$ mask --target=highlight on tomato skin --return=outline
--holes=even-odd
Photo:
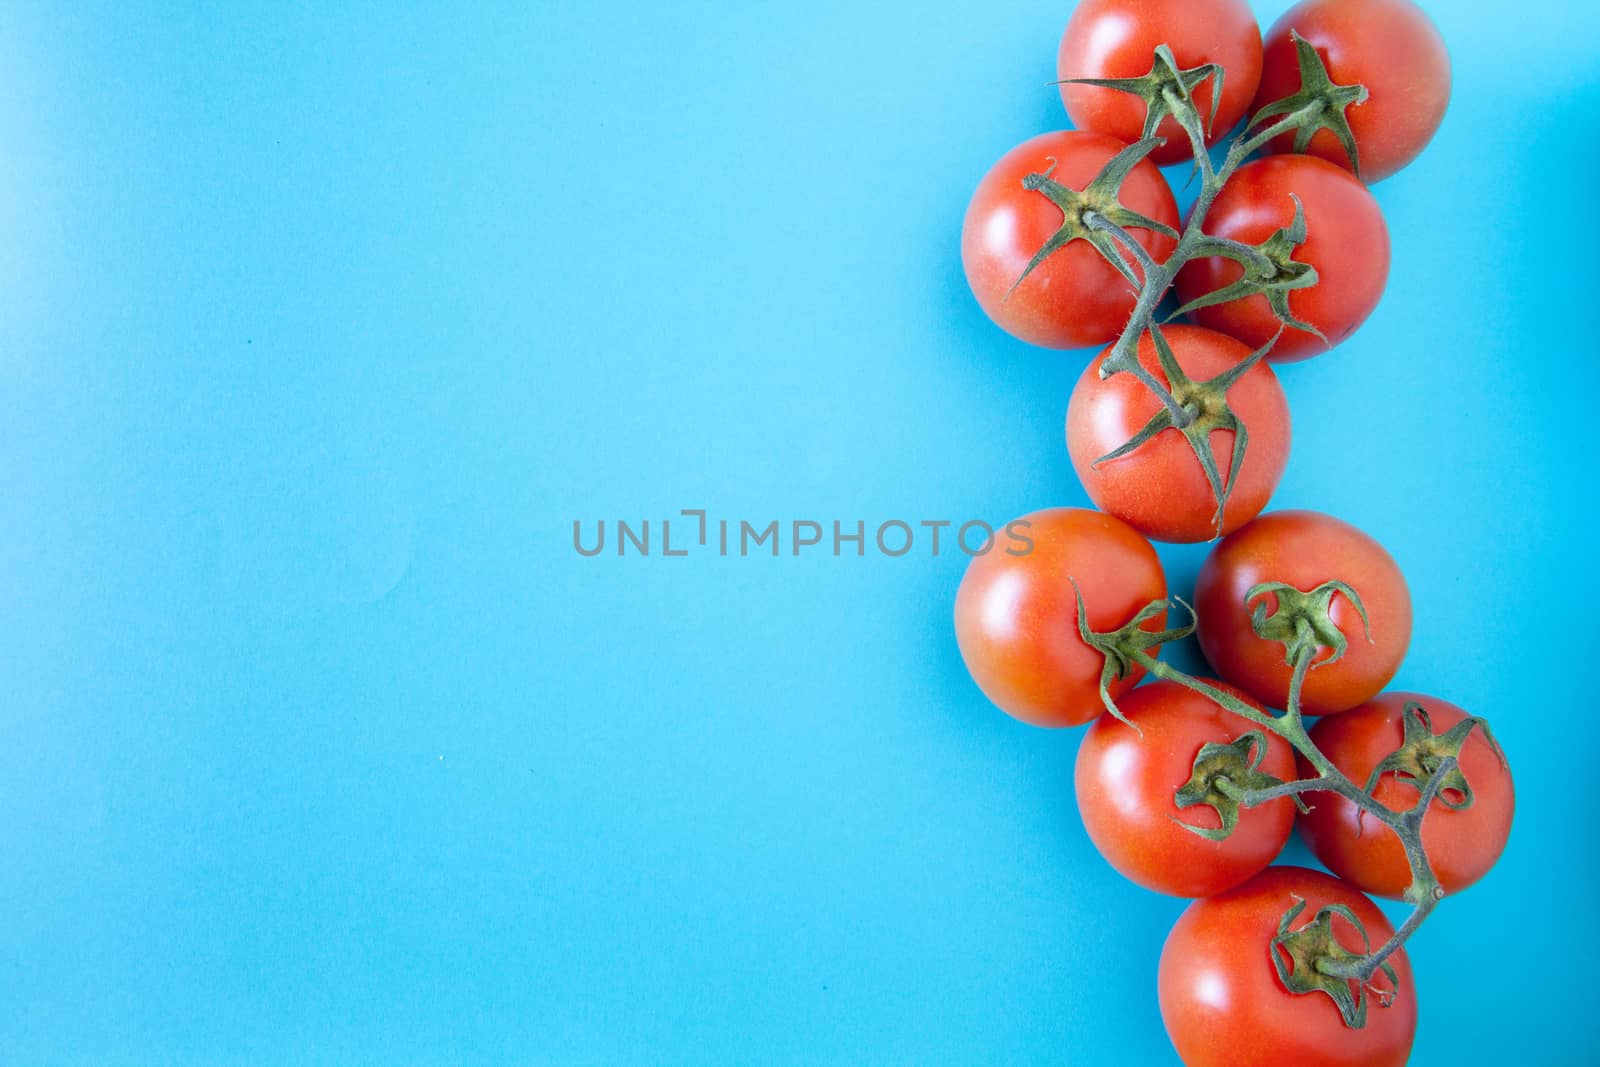
[[[958,590],[955,608],[956,635],[963,660],[975,681],[991,701],[1018,720],[1042,727],[1066,727],[1087,723],[1105,711],[1098,688],[1105,657],[1080,639],[1074,581],[1082,593],[1089,625],[1100,633],[1122,627],[1147,606],[1168,596],[1165,576],[1153,546],[1122,520],[1088,509],[1054,508],[1031,513],[1018,520],[1034,547],[1020,556],[998,549],[972,559]],[[1136,668],[1127,678],[1110,682],[1109,689],[1114,699],[1137,683],[1143,672]],[[1164,612],[1143,625],[1157,631],[1164,625]]]
[[[1132,726],[1105,714],[1091,723],[1080,746],[1075,765],[1076,797],[1085,829],[1102,856],[1125,877],[1149,890],[1181,897],[1205,897],[1233,888],[1266,868],[1279,855],[1292,830],[1296,813],[1292,800],[1283,797],[1239,812],[1237,824],[1224,840],[1210,840],[1186,827],[1217,831],[1223,824],[1218,810],[1201,804],[1179,809],[1173,796],[1191,779],[1195,758],[1205,744],[1232,744],[1252,729],[1250,723],[1177,682],[1149,681],[1123,696],[1117,705]],[[1295,776],[1295,758],[1289,744],[1275,735],[1262,734],[1266,744],[1258,770],[1283,782]],[[1213,683],[1236,696],[1245,696],[1223,683]]]
[[[1448,50],[1438,30],[1423,9],[1411,0],[1305,0],[1288,10],[1268,31],[1255,109],[1295,93],[1302,84],[1292,30],[1316,48],[1335,84],[1365,86],[1370,94],[1365,102],[1350,106],[1345,113],[1356,143],[1362,181],[1379,182],[1404,168],[1421,154],[1441,126],[1451,97],[1452,75]],[[1355,169],[1342,145],[1330,131],[1321,130],[1311,138],[1308,153],[1348,170]],[[1284,154],[1293,151],[1293,133],[1274,139],[1270,150]]]
[[[1336,578],[1359,593],[1367,620],[1346,596],[1334,595],[1328,616],[1349,642],[1341,658],[1331,662],[1324,651],[1306,676],[1302,692],[1302,711],[1314,716],[1342,713],[1373,698],[1393,679],[1409,646],[1413,620],[1411,595],[1398,564],[1377,541],[1353,525],[1320,512],[1289,510],[1266,513],[1220,541],[1202,565],[1196,588],[1197,636],[1204,656],[1218,674],[1271,708],[1286,706],[1292,673],[1283,644],[1256,635],[1246,594],[1262,583],[1281,582],[1307,593]]]
[[[1075,6],[1059,45],[1057,67],[1062,102],[1076,127],[1103,133],[1129,143],[1142,139],[1146,118],[1146,103],[1138,97],[1112,88],[1064,83],[1071,79],[1122,79],[1142,77],[1152,71],[1154,50],[1164,43],[1171,48],[1180,67],[1187,70],[1214,63],[1223,68],[1222,90],[1207,141],[1215,145],[1247,115],[1261,77],[1263,46],[1258,23],[1246,0],[1081,0]],[[1167,141],[1151,158],[1162,166],[1192,159],[1191,141],[1176,120],[1167,116],[1155,132]],[[1208,78],[1193,89],[1193,97],[1200,115],[1210,118],[1217,79]]]
[[[1063,225],[1063,211],[1041,191],[1024,187],[1024,180],[1037,173],[1081,192],[1127,144],[1104,134],[1070,130],[1041,134],[1012,149],[983,177],[968,206],[962,230],[962,261],[969,287],[990,319],[1021,341],[1049,348],[1070,349],[1104,345],[1112,341],[1126,324],[1137,300],[1134,288],[1088,240],[1074,240],[1052,253],[1030,271],[1030,262]],[[1176,230],[1180,219],[1173,194],[1157,166],[1145,158],[1133,170],[1122,187],[1121,202],[1129,209]],[[1159,263],[1176,247],[1176,239],[1158,231],[1134,229],[1129,232]]]
[[[1222,188],[1205,219],[1204,232],[1255,246],[1294,223],[1297,198],[1305,214],[1306,240],[1293,250],[1292,258],[1317,270],[1316,284],[1288,292],[1288,307],[1294,318],[1317,329],[1323,336],[1293,327],[1286,328],[1268,356],[1274,362],[1292,362],[1314,357],[1345,341],[1372,315],[1384,293],[1390,268],[1390,238],[1382,210],[1369,190],[1345,170],[1311,156],[1283,155],[1263,158],[1242,166]],[[1199,325],[1231,335],[1255,349],[1276,336],[1282,323],[1264,296],[1256,295],[1194,310],[1190,315]],[[1243,276],[1243,266],[1229,258],[1213,257],[1192,260],[1180,270],[1175,286],[1183,304],[1225,288]]]
[[[1190,440],[1176,428],[1167,428],[1126,455],[1104,459],[1122,447],[1162,410],[1161,402],[1132,374],[1122,373],[1102,380],[1098,370],[1109,350],[1087,365],[1071,395],[1066,420],[1066,440],[1074,469],[1095,506],[1126,521],[1146,536],[1162,542],[1191,543],[1213,540],[1219,535],[1216,496]],[[1284,391],[1271,367],[1260,361],[1226,391],[1225,401],[1247,434],[1248,444],[1236,479],[1228,480],[1236,434],[1232,429],[1214,429],[1205,435],[1204,446],[1211,449],[1227,498],[1220,534],[1229,533],[1253,519],[1267,506],[1286,469],[1291,441],[1291,418]],[[1184,375],[1202,384],[1228,372],[1253,355],[1250,347],[1226,335],[1194,326],[1174,325],[1161,329]],[[1175,387],[1160,364],[1152,337],[1146,332],[1136,352],[1140,363],[1170,389]]]
[[[1365,939],[1344,917],[1332,919],[1338,942],[1353,953],[1380,945],[1395,932],[1372,900],[1336,877],[1303,867],[1272,866],[1238,888],[1190,904],[1168,935],[1158,967],[1158,1001],[1168,1035],[1186,1067],[1402,1067],[1408,1059],[1418,1020],[1418,998],[1410,966],[1403,948],[1390,957],[1399,988],[1392,987],[1386,977],[1375,977],[1373,984],[1386,996],[1370,995],[1367,1023],[1359,1029],[1347,1026],[1332,998],[1320,992],[1293,994],[1284,987],[1271,960],[1271,943],[1285,914],[1302,901],[1306,906],[1298,921],[1309,921],[1323,906],[1340,905],[1350,908],[1364,927]]]
[[[1456,806],[1465,798],[1450,789],[1434,801],[1422,822],[1422,841],[1435,877],[1446,894],[1456,894],[1481,879],[1497,863],[1508,841],[1515,811],[1515,793],[1510,767],[1504,755],[1481,728],[1470,733],[1460,751],[1459,770],[1472,795],[1469,806]],[[1402,900],[1413,875],[1398,836],[1341,796],[1320,793],[1310,811],[1299,815],[1300,834],[1319,861],[1366,893]],[[1406,741],[1405,713],[1409,704],[1421,707],[1429,720],[1426,728],[1439,735],[1459,726],[1469,715],[1460,707],[1434,697],[1408,692],[1386,692],[1353,710],[1321,720],[1311,730],[1312,741],[1350,780],[1364,787],[1375,769]],[[1408,810],[1420,800],[1420,790],[1390,772],[1380,778],[1373,796],[1394,810]],[[1309,766],[1300,756],[1300,775],[1309,776]]]

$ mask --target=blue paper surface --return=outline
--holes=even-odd
[[[829,3],[805,4],[11,4],[0,31],[0,908],[0,1059],[16,1064],[629,1063],[1174,1063],[1153,995],[1159,946],[1183,904],[1127,885],[1097,856],[1078,823],[1071,784],[1077,734],[1024,728],[989,706],[962,669],[949,620],[962,554],[885,556],[869,541],[880,522],[1003,521],[1042,506],[1085,503],[1061,438],[1067,396],[1088,355],[1028,349],[991,326],[966,291],[956,250],[961,216],[976,180],[1010,145],[1067,121],[1049,81],[1070,3]],[[1295,448],[1275,505],[1324,509],[1374,533],[1405,567],[1417,605],[1416,640],[1398,681],[1490,716],[1519,779],[1518,822],[1500,868],[1436,914],[1412,945],[1421,1003],[1416,1065],[1595,1062],[1600,1046],[1586,963],[1600,857],[1585,795],[1593,700],[1587,637],[1596,511],[1592,417],[1600,373],[1591,320],[1600,8],[1578,0],[1431,3],[1453,54],[1456,94],[1443,130],[1419,162],[1377,187],[1395,246],[1389,292],[1368,325],[1335,353],[1281,371],[1295,417]],[[659,539],[699,533],[682,509],[782,530],[781,554],[663,556]],[[572,524],[652,522],[651,556],[579,555]],[[867,556],[832,555],[832,522],[867,524]],[[1202,547],[1162,550],[1176,590],[1191,587]],[[792,555],[793,521],[818,522],[825,548]]]

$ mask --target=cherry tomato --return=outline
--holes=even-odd
[[[1288,291],[1287,304],[1293,317],[1321,331],[1327,341],[1298,328],[1286,329],[1269,357],[1280,362],[1309,358],[1348,338],[1373,312],[1385,288],[1390,262],[1389,234],[1380,209],[1370,192],[1347,172],[1313,156],[1270,156],[1242,166],[1222,188],[1205,220],[1205,233],[1255,245],[1294,223],[1296,208],[1291,196],[1298,197],[1304,209],[1307,236],[1290,257],[1317,270],[1317,284]],[[1254,295],[1194,311],[1193,318],[1201,325],[1230,334],[1255,348],[1268,342],[1281,324],[1265,296]],[[1192,260],[1181,270],[1175,287],[1184,303],[1226,287],[1241,278],[1244,267],[1230,259],[1217,257]]]
[[[1402,169],[1422,152],[1442,123],[1451,93],[1451,65],[1444,42],[1428,17],[1412,0],[1304,0],[1284,14],[1269,31],[1255,108],[1288,97],[1301,89],[1301,74],[1291,29],[1316,48],[1334,84],[1366,86],[1370,98],[1345,110],[1357,148],[1362,179],[1374,183]],[[1310,140],[1309,153],[1353,170],[1343,146],[1331,131],[1321,130]],[[1287,134],[1273,141],[1274,151],[1292,152],[1294,134]]]
[[[1197,585],[1198,640],[1207,659],[1221,676],[1270,706],[1282,708],[1286,703],[1292,673],[1283,643],[1259,638],[1252,628],[1251,608],[1259,604],[1275,609],[1270,596],[1246,603],[1247,594],[1260,583],[1281,582],[1307,593],[1330,581],[1343,581],[1358,593],[1370,621],[1370,641],[1356,606],[1343,594],[1333,594],[1328,615],[1349,642],[1343,656],[1330,662],[1327,649],[1320,651],[1303,684],[1302,709],[1308,716],[1344,712],[1372,698],[1394,677],[1409,644],[1413,622],[1409,591],[1399,567],[1381,545],[1357,528],[1330,516],[1308,511],[1283,511],[1265,514],[1222,540],[1203,564]]]
[[[1215,842],[1185,829],[1183,824],[1213,831],[1223,826],[1218,810],[1203,803],[1179,809],[1173,795],[1191,779],[1197,753],[1208,743],[1228,745],[1257,728],[1199,694],[1175,682],[1158,681],[1137,687],[1117,701],[1119,709],[1139,731],[1107,715],[1096,720],[1084,736],[1076,761],[1076,791],[1080,813],[1090,838],[1109,863],[1130,880],[1154,891],[1185,897],[1210,896],[1237,885],[1261,871],[1279,854],[1293,828],[1295,808],[1287,797],[1238,812],[1238,823],[1227,838]],[[1266,743],[1258,771],[1283,781],[1293,779],[1296,765],[1290,746],[1275,735],[1264,732]]]
[[[1064,211],[1042,191],[1023,187],[1027,176],[1049,174],[1052,180],[1081,193],[1126,144],[1096,132],[1062,131],[1037,136],[1007,153],[982,180],[968,208],[962,233],[962,256],[968,283],[986,313],[1002,328],[1025,342],[1052,348],[1079,348],[1109,343],[1127,323],[1136,301],[1134,287],[1087,240],[1074,240],[1053,252],[1024,277],[1033,258],[1062,227]],[[1175,199],[1157,167],[1147,159],[1140,162],[1121,187],[1120,202],[1128,209],[1175,229],[1179,221]],[[1168,256],[1177,242],[1161,232],[1137,229],[1130,231],[1158,262]]]
[[[1222,91],[1207,143],[1216,143],[1244,118],[1255,94],[1262,68],[1262,44],[1259,26],[1246,0],[1079,0],[1063,35],[1058,54],[1059,79],[1116,79],[1141,77],[1151,72],[1158,45],[1170,45],[1180,68],[1187,70],[1213,63],[1223,67]],[[1062,84],[1062,100],[1075,125],[1131,142],[1141,139],[1146,119],[1146,103],[1137,96],[1104,87]],[[1191,143],[1180,125],[1168,115],[1155,132],[1168,142],[1151,157],[1162,166],[1192,158]],[[1198,85],[1191,93],[1203,122],[1210,118],[1216,79],[1210,78]]]
[[[1040,726],[1061,727],[1086,723],[1104,711],[1098,688],[1104,657],[1080,639],[1073,579],[1081,589],[1090,626],[1096,632],[1112,631],[1128,623],[1142,608],[1167,596],[1164,574],[1154,548],[1132,528],[1114,517],[1083,509],[1058,508],[1035,512],[1018,521],[1033,550],[995,549],[972,560],[958,591],[954,616],[960,651],[972,676],[989,699],[1017,719]],[[1129,677],[1109,685],[1113,699],[1133,686],[1143,672],[1136,669]],[[1159,630],[1165,615],[1149,619],[1145,628]]]
[[[1434,801],[1423,821],[1422,837],[1433,871],[1446,893],[1455,893],[1479,880],[1498,861],[1509,836],[1516,802],[1511,774],[1504,759],[1480,729],[1472,731],[1461,750],[1459,768],[1472,792],[1472,805],[1451,810],[1464,796],[1450,789]],[[1319,793],[1312,796],[1313,809],[1299,818],[1302,835],[1317,858],[1334,872],[1366,892],[1399,899],[1411,883],[1411,872],[1399,839],[1392,831],[1337,794]],[[1443,700],[1412,693],[1387,692],[1354,710],[1320,721],[1310,733],[1318,748],[1359,787],[1366,784],[1373,770],[1405,741],[1404,708],[1413,701],[1425,710],[1434,733],[1444,734],[1468,717],[1462,709]],[[1381,803],[1400,811],[1417,804],[1420,791],[1388,772],[1380,780],[1373,796]],[[1312,777],[1315,772],[1305,765],[1301,776]]]
[[[1189,905],[1170,933],[1162,953],[1158,975],[1159,1006],[1169,1036],[1186,1067],[1404,1067],[1415,1035],[1418,1005],[1410,967],[1402,949],[1388,959],[1398,981],[1398,991],[1381,973],[1372,983],[1385,997],[1367,993],[1368,1015],[1363,1028],[1348,1027],[1331,997],[1319,990],[1295,995],[1285,988],[1272,962],[1272,942],[1283,916],[1301,900],[1307,905],[1292,927],[1298,929],[1326,905],[1346,905],[1360,920],[1368,942],[1346,918],[1336,915],[1331,922],[1336,940],[1352,953],[1378,947],[1392,935],[1393,928],[1373,902],[1345,883],[1320,872],[1288,866],[1270,868],[1236,889]]]
[[[1067,414],[1066,437],[1073,464],[1095,506],[1128,522],[1148,537],[1167,542],[1199,542],[1217,537],[1216,498],[1193,446],[1182,431],[1169,427],[1124,456],[1096,463],[1128,442],[1163,408],[1160,402],[1133,374],[1121,373],[1101,381],[1098,373],[1103,357],[1090,363],[1073,391]],[[1290,440],[1290,417],[1284,393],[1272,369],[1263,362],[1254,366],[1226,391],[1225,401],[1246,431],[1248,444],[1224,514],[1223,533],[1230,532],[1259,514],[1274,492],[1287,463]],[[1156,346],[1148,333],[1141,339],[1138,354],[1141,364],[1172,390],[1180,404],[1193,404],[1201,419],[1213,414],[1216,400],[1193,387],[1217,378],[1251,356],[1250,348],[1228,336],[1200,328],[1178,325],[1161,330],[1188,384],[1172,383],[1159,364]],[[1233,429],[1213,429],[1202,439],[1215,458],[1219,478],[1226,486],[1235,442]]]

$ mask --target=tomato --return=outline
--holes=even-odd
[[[1442,123],[1451,93],[1451,64],[1442,38],[1426,14],[1412,0],[1304,0],[1284,14],[1268,32],[1256,108],[1289,96],[1302,88],[1297,52],[1290,34],[1294,30],[1318,51],[1334,84],[1366,86],[1370,95],[1364,103],[1350,105],[1345,114],[1356,144],[1362,178],[1373,183],[1402,169],[1422,152]],[[1332,131],[1317,131],[1307,151],[1347,169],[1353,169],[1344,148]],[[1274,151],[1292,152],[1294,134],[1287,134],[1273,141]]]
[[[1262,40],[1257,22],[1246,0],[1081,0],[1074,10],[1060,43],[1057,66],[1059,79],[1120,79],[1141,77],[1151,72],[1157,47],[1165,42],[1171,48],[1181,70],[1215,63],[1225,72],[1215,118],[1208,132],[1208,143],[1216,143],[1244,118],[1257,89],[1262,67]],[[1111,135],[1128,143],[1142,139],[1147,105],[1139,97],[1107,87],[1061,84],[1063,104],[1077,127]],[[1177,163],[1192,158],[1191,142],[1179,124],[1168,116],[1155,131],[1168,142],[1151,157],[1159,164]],[[1192,96],[1203,122],[1210,119],[1216,80],[1210,77],[1193,89]]]
[[[1158,975],[1159,1006],[1170,1039],[1188,1067],[1401,1067],[1407,1060],[1417,1024],[1417,1000],[1409,964],[1402,949],[1389,958],[1399,990],[1381,973],[1372,980],[1377,989],[1394,995],[1385,1007],[1377,994],[1367,994],[1368,1015],[1363,1028],[1348,1027],[1331,997],[1319,990],[1295,995],[1286,989],[1272,962],[1272,942],[1283,916],[1301,900],[1307,906],[1291,927],[1297,930],[1329,904],[1349,907],[1359,919],[1373,949],[1393,935],[1393,928],[1373,902],[1345,883],[1323,873],[1295,867],[1273,867],[1234,890],[1190,905],[1170,932],[1161,956]],[[1359,931],[1345,917],[1335,915],[1331,923],[1338,944],[1357,954],[1368,949]]]
[[[1464,798],[1453,790],[1434,800],[1423,821],[1422,837],[1433,871],[1446,893],[1455,893],[1479,880],[1497,862],[1509,837],[1515,806],[1514,789],[1508,764],[1480,729],[1473,730],[1460,750],[1459,768],[1473,795],[1470,806],[1451,809]],[[1401,899],[1412,878],[1399,838],[1381,823],[1336,794],[1319,792],[1312,797],[1313,809],[1299,818],[1302,835],[1317,858],[1333,871],[1368,893]],[[1404,708],[1414,701],[1428,714],[1433,734],[1444,734],[1468,717],[1462,709],[1443,700],[1412,693],[1387,692],[1355,710],[1320,721],[1310,733],[1318,748],[1355,784],[1365,787],[1374,769],[1405,741]],[[1421,792],[1389,771],[1379,781],[1374,798],[1397,811],[1416,805]],[[1301,775],[1315,776],[1307,765]]]
[[[972,560],[958,590],[954,615],[960,651],[972,676],[989,699],[1015,718],[1040,726],[1058,727],[1084,724],[1104,711],[1098,688],[1105,657],[1080,639],[1073,579],[1081,590],[1089,623],[1094,632],[1110,632],[1128,623],[1142,608],[1167,596],[1165,578],[1154,548],[1133,529],[1116,518],[1085,509],[1056,508],[1032,513],[1017,522],[1034,547],[1024,555],[997,548]],[[1129,676],[1108,686],[1113,698],[1130,689],[1143,673],[1136,668]],[[1144,623],[1147,629],[1160,630],[1165,614]]]
[[[1109,350],[1087,367],[1073,391],[1067,414],[1066,439],[1074,466],[1094,505],[1130,523],[1148,537],[1169,542],[1199,542],[1218,536],[1215,494],[1188,436],[1170,426],[1126,455],[1096,463],[1128,442],[1164,407],[1133,374],[1121,373],[1101,381],[1097,370]],[[1246,431],[1248,446],[1230,492],[1221,533],[1229,532],[1255,517],[1266,506],[1286,467],[1290,441],[1290,417],[1284,393],[1272,369],[1263,362],[1255,365],[1225,391],[1226,403]],[[1200,328],[1180,325],[1162,328],[1186,383],[1172,383],[1161,367],[1151,335],[1140,338],[1139,361],[1171,390],[1180,404],[1193,404],[1203,419],[1218,403],[1193,385],[1215,379],[1248,358],[1252,350],[1228,336]],[[1202,438],[1215,458],[1219,480],[1226,486],[1236,439],[1233,429],[1213,429]]]
[[[1247,607],[1246,596],[1258,583],[1281,582],[1307,593],[1332,580],[1352,586],[1362,600],[1370,623],[1370,640],[1356,607],[1344,594],[1333,595],[1328,616],[1349,642],[1342,657],[1329,662],[1329,651],[1321,650],[1303,685],[1302,710],[1310,716],[1343,712],[1372,698],[1394,677],[1409,644],[1413,622],[1409,591],[1399,567],[1381,545],[1357,528],[1327,515],[1306,511],[1282,511],[1265,514],[1222,540],[1203,564],[1197,583],[1198,640],[1207,659],[1221,676],[1270,706],[1282,708],[1286,704],[1291,675],[1284,644],[1258,637],[1252,627],[1250,607],[1263,603],[1270,613],[1276,608],[1271,597],[1260,597]]]
[[[1133,286],[1087,240],[1074,240],[1057,249],[1029,272],[1030,262],[1063,225],[1064,211],[1041,190],[1024,188],[1025,177],[1049,174],[1052,180],[1081,193],[1126,145],[1103,134],[1064,130],[1035,137],[1007,153],[981,181],[966,212],[962,236],[962,258],[969,285],[986,313],[1002,328],[1025,342],[1057,349],[1102,345],[1114,339],[1126,324],[1137,301]],[[1146,158],[1136,166],[1121,187],[1120,202],[1129,209],[1175,229],[1179,219],[1174,197],[1157,167]],[[1138,229],[1130,231],[1158,262],[1169,256],[1177,241],[1158,231]]]
[[[1279,854],[1293,828],[1295,808],[1287,797],[1238,812],[1238,822],[1228,837],[1217,842],[1188,831],[1182,824],[1215,831],[1223,825],[1218,810],[1203,803],[1179,809],[1173,795],[1191,779],[1197,754],[1205,744],[1228,744],[1258,728],[1177,682],[1155,681],[1134,689],[1119,700],[1118,708],[1139,730],[1106,715],[1095,721],[1083,739],[1076,761],[1076,796],[1086,831],[1103,856],[1122,874],[1145,888],[1177,896],[1209,896],[1237,885],[1264,869]],[[1293,779],[1296,765],[1290,746],[1275,735],[1263,732],[1266,743],[1258,771],[1283,781]]]
[[[1292,259],[1316,269],[1317,284],[1288,292],[1288,308],[1295,318],[1321,331],[1327,341],[1299,328],[1287,328],[1269,357],[1276,361],[1293,361],[1311,357],[1348,338],[1373,312],[1385,288],[1390,262],[1389,234],[1381,211],[1370,191],[1347,172],[1313,156],[1271,156],[1242,166],[1225,184],[1206,217],[1204,232],[1255,246],[1295,221],[1294,195],[1303,204],[1307,237],[1292,253]],[[1281,325],[1264,296],[1254,295],[1193,311],[1193,318],[1201,325],[1230,334],[1255,348],[1268,342]],[[1243,275],[1242,265],[1230,259],[1217,257],[1192,260],[1181,270],[1175,286],[1184,304],[1230,285]]]

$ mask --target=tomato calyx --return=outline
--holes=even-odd
[[[1277,934],[1270,943],[1271,958],[1278,976],[1288,993],[1299,995],[1321,992],[1333,999],[1347,1027],[1358,1030],[1366,1025],[1370,998],[1375,997],[1381,1007],[1387,1007],[1400,990],[1398,977],[1392,965],[1383,962],[1377,969],[1390,981],[1387,989],[1328,972],[1358,968],[1371,957],[1370,940],[1360,919],[1350,907],[1340,904],[1328,905],[1320,909],[1312,919],[1298,929],[1292,929],[1294,923],[1305,910],[1308,903],[1302,898],[1294,897],[1295,903],[1281,918]],[[1340,943],[1333,929],[1333,920],[1336,916],[1350,923],[1361,935],[1363,946],[1361,952],[1353,952]]]
[[[1075,592],[1079,635],[1084,643],[1099,652],[1104,658],[1099,684],[1100,697],[1107,711],[1116,719],[1142,735],[1142,731],[1121,712],[1110,694],[1110,681],[1127,679],[1139,665],[1139,660],[1161,645],[1188,637],[1195,629],[1194,612],[1185,602],[1178,600],[1190,613],[1191,621],[1183,627],[1154,630],[1144,628],[1145,623],[1164,614],[1168,607],[1167,601],[1157,600],[1147,605],[1121,627],[1111,631],[1097,632],[1089,625],[1087,611],[1081,590],[1075,578],[1069,578]]]
[[[1190,131],[1192,136],[1198,132],[1201,143],[1213,127],[1222,95],[1225,72],[1221,64],[1209,63],[1186,69],[1180,66],[1170,46],[1164,43],[1155,48],[1151,69],[1146,75],[1124,78],[1070,78],[1053,83],[1091,86],[1110,89],[1139,97],[1145,104],[1147,110],[1141,138],[1152,138],[1165,118],[1172,117],[1186,128],[1197,122],[1198,115],[1192,97],[1193,91],[1210,78],[1214,78],[1211,107],[1204,132]]]
[[[1293,258],[1293,251],[1307,240],[1308,230],[1303,205],[1298,196],[1290,193],[1296,211],[1290,224],[1276,231],[1257,246],[1204,234],[1195,243],[1195,255],[1202,257],[1225,257],[1240,263],[1243,274],[1232,284],[1189,301],[1167,318],[1169,322],[1193,311],[1258,295],[1264,297],[1282,325],[1310,333],[1327,343],[1327,339],[1318,328],[1295,317],[1288,305],[1289,292],[1317,285],[1319,276],[1315,268]]]
[[[1463,810],[1472,806],[1474,799],[1472,787],[1459,765],[1460,752],[1474,730],[1480,731],[1503,766],[1505,761],[1503,752],[1491,733],[1488,722],[1480,717],[1467,717],[1443,733],[1435,733],[1429,713],[1420,703],[1413,701],[1405,705],[1402,715],[1404,738],[1401,747],[1382,760],[1374,769],[1365,786],[1365,792],[1373,795],[1383,775],[1393,774],[1397,781],[1412,787],[1424,796],[1431,788],[1437,801],[1449,810]]]
[[[1141,283],[1127,257],[1118,246],[1115,233],[1137,228],[1178,238],[1178,232],[1169,226],[1124,206],[1119,199],[1122,186],[1133,171],[1150,153],[1166,142],[1160,138],[1147,138],[1122,149],[1081,193],[1052,179],[1058,162],[1052,157],[1045,171],[1027,174],[1022,181],[1024,189],[1042,194],[1063,212],[1062,225],[1034,255],[1006,294],[1006,299],[1050,256],[1074,240],[1086,240],[1137,289]],[[1147,255],[1143,248],[1129,238],[1130,247],[1138,249],[1135,255]],[[1104,225],[1094,225],[1098,218]]]
[[[1247,128],[1254,129],[1268,119],[1299,114],[1293,146],[1295,153],[1305,153],[1317,131],[1327,129],[1337,138],[1347,154],[1356,177],[1360,177],[1358,148],[1346,113],[1348,108],[1365,102],[1370,94],[1364,85],[1339,85],[1332,80],[1320,55],[1312,44],[1291,29],[1291,36],[1296,48],[1302,87],[1294,94],[1263,106],[1250,121]]]
[[[1212,841],[1222,841],[1231,836],[1237,826],[1241,808],[1252,806],[1251,793],[1285,784],[1282,780],[1258,770],[1267,752],[1267,739],[1264,731],[1251,730],[1230,743],[1207,743],[1200,748],[1194,761],[1192,777],[1174,793],[1173,804],[1180,810],[1203,805],[1213,809],[1221,822],[1220,828],[1199,827],[1172,816],[1173,821],[1192,833]]]
[[[1123,458],[1168,429],[1176,429],[1183,434],[1200,463],[1217,506],[1214,519],[1217,538],[1223,534],[1227,504],[1246,455],[1249,434],[1246,426],[1227,403],[1227,392],[1270,352],[1278,336],[1224,373],[1206,381],[1196,382],[1183,370],[1160,327],[1153,322],[1149,331],[1170,392],[1187,421],[1180,423],[1171,407],[1162,407],[1134,436],[1116,449],[1094,461],[1094,467]],[[1220,429],[1232,433],[1232,448],[1224,478],[1212,434]]]
[[[1254,634],[1266,640],[1285,645],[1285,662],[1294,667],[1303,662],[1309,667],[1323,666],[1338,661],[1348,649],[1348,639],[1332,619],[1331,608],[1335,596],[1343,596],[1355,607],[1364,624],[1367,641],[1371,641],[1370,621],[1361,598],[1355,589],[1345,582],[1333,580],[1305,592],[1283,582],[1265,582],[1252,587],[1244,596]],[[1276,607],[1269,612],[1269,597]],[[1324,649],[1329,654],[1318,659]]]

